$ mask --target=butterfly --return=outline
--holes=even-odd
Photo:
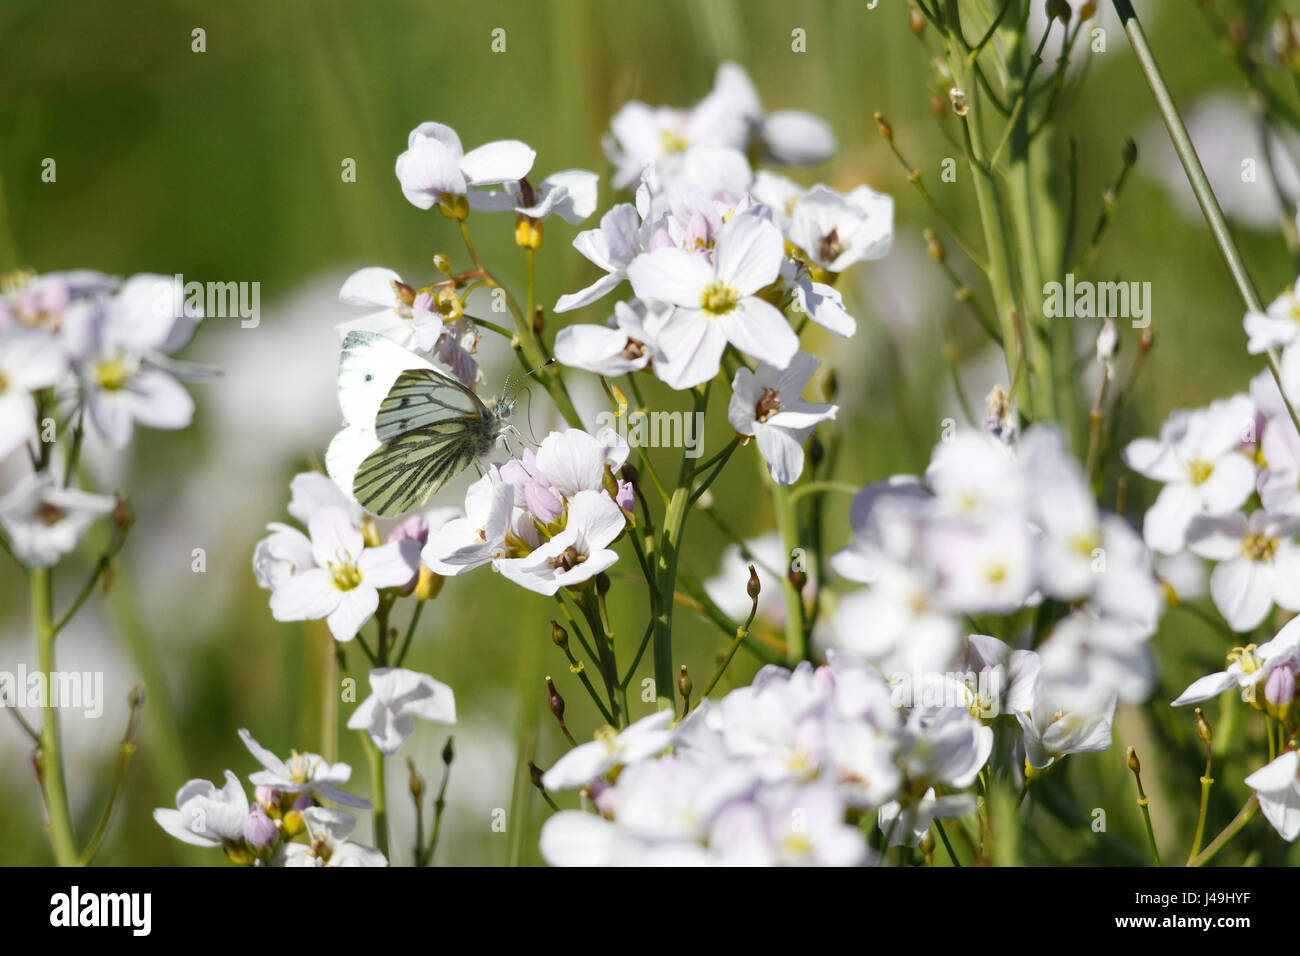
[[[517,401],[509,392],[486,404],[470,388],[424,359],[376,332],[352,331],[343,340],[337,389],[346,427],[332,440],[326,455],[326,469],[335,482],[373,514],[389,518],[418,507],[471,464],[476,465],[516,428],[508,422]]]

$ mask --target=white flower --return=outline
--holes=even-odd
[[[614,314],[607,326],[585,324],[568,326],[557,333],[554,345],[555,358],[562,364],[608,377],[613,377],[644,369],[653,361],[662,357],[654,335],[647,327],[647,319],[661,320],[662,315],[652,312],[647,316],[647,307],[637,299],[630,303],[616,302]]]
[[[1188,524],[1199,514],[1221,515],[1239,508],[1255,488],[1255,468],[1248,458],[1237,450],[1245,435],[1254,433],[1255,407],[1247,396],[1241,395],[1213,402],[1208,408],[1173,413],[1161,428],[1159,439],[1140,438],[1127,445],[1122,456],[1130,468],[1165,485],[1144,518],[1144,539],[1153,550],[1170,554],[1183,549]]]
[[[78,374],[89,419],[111,448],[122,449],[131,441],[134,423],[157,429],[181,429],[191,423],[195,402],[171,373],[193,368],[170,361],[167,356],[187,342],[200,317],[186,305],[178,283],[170,277],[141,274],[126,281],[115,296],[74,304],[65,317],[64,333],[74,368]]]
[[[294,752],[287,763],[259,744],[246,729],[240,729],[239,735],[249,751],[266,769],[250,774],[249,779],[254,785],[286,793],[309,793],[326,800],[357,809],[370,809],[370,801],[341,791],[338,786],[350,780],[351,768],[345,763],[330,764],[320,755],[310,753],[302,754]]]
[[[1254,699],[1255,687],[1264,682],[1275,668],[1300,660],[1300,618],[1295,618],[1283,627],[1273,639],[1257,647],[1252,644],[1234,649],[1228,656],[1228,665],[1225,670],[1199,678],[1171,703],[1174,707],[1203,702],[1234,686],[1240,687],[1245,699]]]
[[[32,393],[55,385],[66,369],[67,360],[58,340],[47,334],[18,327],[8,331],[0,330],[0,461],[19,446],[34,444],[38,437],[37,406]]]
[[[596,209],[598,190],[598,174],[589,171],[574,169],[552,174],[536,185],[528,184],[527,189],[521,181],[507,182],[502,192],[490,191],[472,194],[472,205],[477,211],[512,211],[535,220],[544,220],[554,213],[573,226],[585,221]]]
[[[900,764],[909,780],[938,783],[960,789],[972,784],[991,755],[994,737],[992,728],[984,725],[965,709],[942,707],[938,708],[914,708],[909,713],[900,735]]]
[[[63,488],[46,472],[26,474],[0,501],[0,525],[8,536],[10,546],[18,560],[28,567],[49,567],[55,565],[62,556],[74,550],[81,536],[94,521],[111,513],[116,505],[114,497],[89,493],[73,488]]]
[[[299,530],[283,523],[273,522],[266,525],[270,534],[258,542],[254,549],[253,564],[255,576],[260,587],[273,591],[299,572],[315,567],[315,559],[310,539]]]
[[[1247,349],[1252,354],[1260,354],[1271,349],[1284,349],[1296,342],[1300,332],[1300,299],[1296,295],[1294,285],[1283,291],[1263,312],[1247,312],[1242,321],[1249,339]]]
[[[345,281],[339,293],[339,300],[347,304],[379,310],[335,325],[341,341],[351,331],[371,331],[385,336],[403,347],[428,353],[434,350],[444,332],[444,316],[438,312],[434,294],[427,291],[417,292],[405,284],[396,272],[382,267],[367,267],[352,273]]]
[[[844,196],[820,184],[805,192],[795,203],[788,236],[815,264],[832,273],[839,273],[860,261],[883,258],[889,251],[893,238],[893,199],[886,194],[877,193],[863,184]]]
[[[1060,758],[1073,753],[1106,751],[1111,744],[1111,728],[1118,697],[1113,691],[1100,694],[1079,694],[1048,685],[1040,678],[1035,687],[1033,704],[1028,711],[1020,711],[1015,714],[1023,733],[1027,765],[1038,771],[1051,766]]]
[[[1245,778],[1245,783],[1257,792],[1260,807],[1266,818],[1283,838],[1292,843],[1300,833],[1300,752],[1292,750],[1284,753],[1265,766]]]
[[[571,311],[597,301],[618,286],[626,277],[628,264],[641,253],[648,251],[650,238],[650,222],[643,222],[639,206],[648,213],[650,202],[648,191],[638,191],[638,207],[626,203],[615,205],[603,215],[598,228],[581,232],[573,241],[573,246],[586,258],[606,273],[593,284],[578,292],[561,296],[553,309],[557,313]]]
[[[1095,619],[1077,611],[1060,620],[1037,650],[1043,679],[1055,687],[1069,687],[1080,694],[1101,694],[1109,688],[1127,703],[1140,703],[1149,697],[1155,676],[1153,662],[1143,637],[1131,629],[1110,621]]]
[[[426,121],[410,132],[407,149],[396,160],[396,173],[407,201],[422,209],[430,209],[446,197],[465,196],[473,186],[492,185],[523,179],[531,169],[536,153],[524,143],[513,140],[491,142],[466,153],[456,132],[444,124]],[[470,193],[471,207],[477,194]]]
[[[396,753],[414,731],[414,717],[438,723],[451,724],[456,723],[456,708],[452,689],[428,675],[400,668],[378,668],[370,671],[369,676],[372,694],[360,704],[349,719],[347,725],[349,729],[363,730],[369,733],[378,749],[387,756]]]
[[[505,537],[509,529],[515,494],[514,486],[501,479],[498,469],[493,469],[467,489],[464,501],[464,516],[453,518],[437,528],[430,528],[428,540],[421,553],[423,561],[432,571],[445,576],[454,576],[506,555]]]
[[[608,547],[622,534],[626,521],[623,511],[611,498],[601,492],[582,490],[567,499],[567,517],[564,529],[522,558],[499,561],[497,567],[504,576],[527,589],[546,595],[553,595],[562,587],[570,587],[587,580],[616,563],[619,555]]]
[[[408,539],[368,549],[362,533],[342,510],[328,508],[314,513],[308,525],[316,566],[282,579],[272,594],[270,603],[274,618],[280,621],[314,620],[325,618],[335,639],[343,642],[350,641],[378,607],[379,589],[404,586],[418,570],[418,543]]]
[[[925,562],[937,578],[932,598],[940,606],[954,613],[1012,613],[1023,605],[1033,590],[1032,540],[1024,522],[1014,513],[1008,518],[974,521],[955,518],[938,518],[926,525],[924,536]]]
[[[803,444],[817,423],[835,418],[838,408],[833,405],[807,403],[802,398],[802,394],[819,361],[807,352],[799,351],[784,371],[762,363],[755,373],[744,367],[738,370],[732,382],[733,391],[728,412],[729,422],[739,434],[755,438],[773,479],[779,485],[786,486],[797,480],[802,472],[804,460]]]
[[[718,866],[856,866],[870,857],[862,830],[845,822],[846,806],[840,793],[829,783],[819,781],[799,787],[761,793],[755,801],[732,803],[721,812],[710,831],[709,841]]]
[[[926,485],[934,492],[940,512],[970,519],[987,518],[1002,519],[1007,512],[1014,512],[1022,508],[1027,498],[1024,477],[1009,449],[990,435],[971,429],[963,429],[936,446],[925,474]]]
[[[1210,592],[1216,606],[1233,631],[1251,631],[1262,622],[1274,604],[1293,611],[1300,610],[1300,547],[1295,540],[1300,533],[1300,517],[1273,516],[1259,509],[1247,516],[1239,512],[1215,517],[1199,516],[1192,521],[1187,532],[1188,547],[1194,554],[1220,562],[1210,576]]]
[[[951,819],[974,813],[976,809],[976,800],[973,794],[956,794],[937,797],[934,788],[928,788],[919,800],[904,809],[898,801],[891,801],[878,809],[878,826],[882,832],[889,835],[889,846],[918,846],[936,819]]]
[[[309,807],[302,814],[309,842],[287,844],[275,864],[290,867],[383,867],[389,865],[382,853],[376,849],[347,842],[355,827],[357,819],[351,814],[337,810],[319,807]]]
[[[249,804],[244,789],[233,771],[225,771],[226,785],[219,789],[211,782],[199,779],[190,780],[178,791],[176,799],[177,809],[158,808],[152,813],[156,822],[171,835],[186,843],[199,846],[242,845],[244,838],[244,824],[249,812]]]
[[[603,776],[616,766],[635,764],[661,752],[671,744],[675,732],[670,728],[674,715],[670,710],[661,710],[634,722],[616,734],[611,727],[603,729],[593,741],[575,747],[557,761],[543,776],[542,783],[549,790],[574,789],[590,783]]]
[[[688,388],[716,377],[727,342],[777,368],[786,368],[798,349],[798,338],[778,309],[755,294],[778,278],[783,252],[781,235],[774,225],[754,215],[735,215],[723,226],[714,248],[712,265],[706,258],[674,248],[664,248],[636,258],[628,267],[628,275],[637,296],[678,306],[659,332],[659,344],[669,359],[658,371],[659,377],[674,388]]]

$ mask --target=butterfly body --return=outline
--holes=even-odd
[[[516,401],[508,395],[486,404],[472,390],[422,358],[376,333],[350,332],[344,341],[339,374],[339,396],[347,427],[332,441],[326,464],[331,477],[368,511],[380,516],[396,516],[423,504],[442,487],[471,464],[478,465],[514,428],[509,422]]]

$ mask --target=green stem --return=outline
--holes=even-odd
[[[41,769],[49,821],[48,829],[58,866],[79,866],[68,800],[62,758],[57,709],[52,694],[46,692],[41,735]],[[51,572],[48,568],[35,568],[30,573],[31,602],[40,669],[49,687],[54,677],[54,649],[55,631],[52,609],[53,592]]]
[[[1243,302],[1249,311],[1260,312],[1263,308],[1254,284],[1232,236],[1225,218],[1150,47],[1143,29],[1129,0],[1111,0],[1132,46],[1139,65],[1152,92],[1182,166],[1221,254],[1230,272]],[[1281,376],[1279,355],[1274,348],[1267,352],[1269,366],[1294,425],[1300,432],[1300,418],[1286,393]]]
[[[386,805],[386,794],[384,756],[375,745],[366,732],[362,731],[360,735],[367,755],[371,783],[372,821],[376,848],[387,858],[389,844]]]
[[[665,515],[660,546],[657,551],[657,575],[656,590],[661,597],[654,617],[653,654],[655,689],[658,709],[674,709],[673,689],[676,685],[672,653],[672,626],[673,602],[670,597],[675,593],[679,551],[693,489],[695,460],[687,454],[688,449],[683,449],[677,482],[670,497]],[[708,391],[707,387],[693,391],[695,413],[702,416],[707,406]]]
[[[793,552],[800,547],[796,504],[789,489],[772,483],[772,499],[776,515],[777,529],[781,538],[786,564],[785,573],[779,578],[786,609],[785,630],[787,663],[793,667],[808,657],[808,647],[804,630],[805,611],[801,591],[790,581],[789,564]],[[767,471],[760,458],[759,465]]]
[[[1258,793],[1253,793],[1247,802],[1228,825],[1206,848],[1201,854],[1189,861],[1188,867],[1200,867],[1213,858],[1253,817],[1259,805]]]

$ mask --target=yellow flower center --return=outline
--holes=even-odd
[[[1226,656],[1229,663],[1238,663],[1243,674],[1249,675],[1262,668],[1263,662],[1256,653],[1257,645],[1252,643],[1242,647],[1236,647]]]
[[[1198,485],[1202,484],[1210,478],[1214,470],[1213,464],[1200,459],[1194,459],[1188,463],[1187,467],[1190,478],[1193,484]]]
[[[1243,543],[1243,553],[1253,561],[1269,561],[1273,559],[1278,545],[1278,539],[1260,534],[1247,536]]]
[[[725,314],[735,309],[738,304],[739,298],[735,291],[719,280],[716,280],[706,287],[701,296],[701,308],[708,313],[715,315]]]
[[[98,362],[95,368],[95,381],[103,389],[109,391],[115,391],[123,389],[130,378],[130,374],[121,355]]]
[[[360,585],[362,581],[362,574],[356,566],[348,562],[330,563],[329,568],[332,574],[334,585],[341,591],[350,591]]]
[[[688,148],[689,144],[685,138],[669,130],[661,130],[660,135],[661,143],[665,152],[671,153],[684,151]]]

